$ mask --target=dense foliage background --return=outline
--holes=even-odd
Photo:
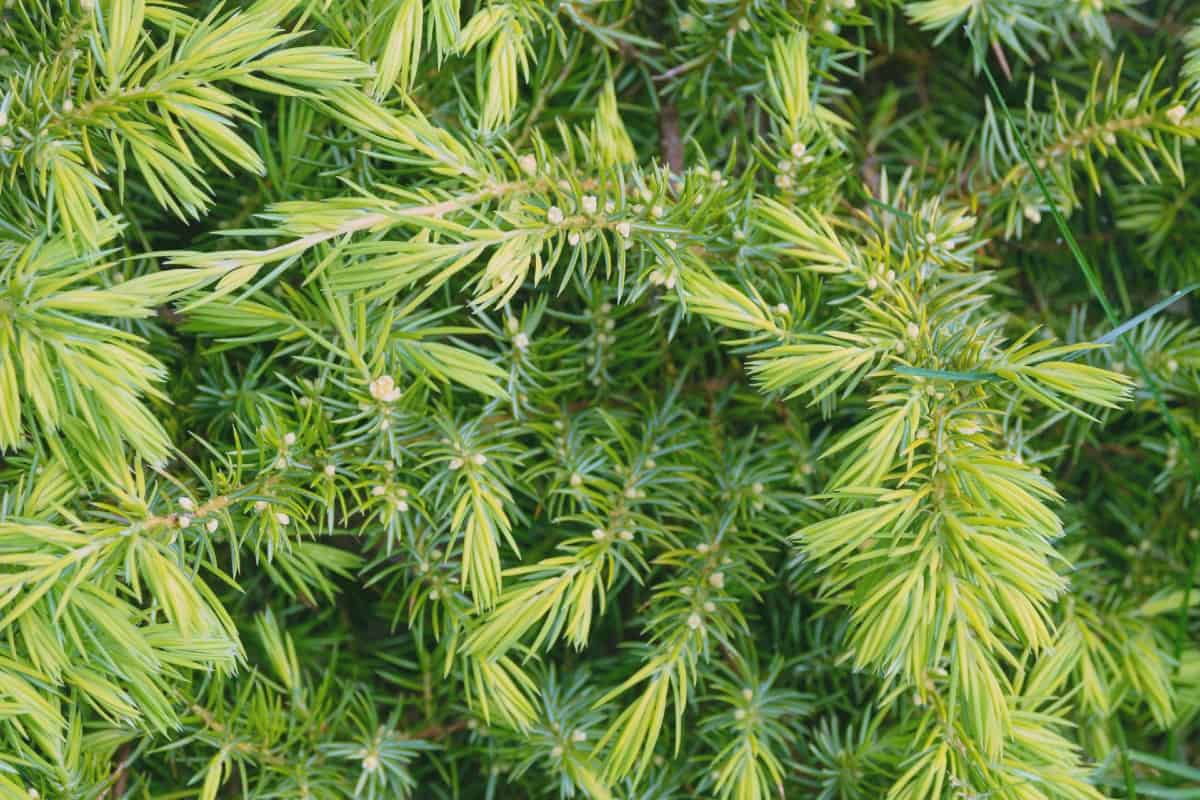
[[[1200,798],[1200,648],[1197,644],[1200,214],[1200,3],[1153,0],[559,0],[260,0],[256,3],[146,0],[7,0],[0,20],[0,798],[823,798]]]

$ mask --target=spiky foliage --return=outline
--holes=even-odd
[[[181,3],[159,0],[17,0],[0,16],[0,798],[721,798],[1084,800],[1196,796],[1200,662],[1194,607],[1200,602],[1200,333],[1197,329],[1200,7],[1183,3],[842,0],[833,4],[603,0],[275,0]]]

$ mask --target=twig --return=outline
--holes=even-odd
[[[1012,81],[1012,74],[1004,50],[998,41],[994,40],[991,45],[1003,72],[1007,80]]]
[[[662,105],[659,116],[660,144],[661,153],[663,160],[669,167],[672,172],[678,174],[682,173],[684,168],[684,158],[683,147],[680,135],[678,109],[670,103]]]

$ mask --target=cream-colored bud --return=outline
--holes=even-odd
[[[369,390],[372,397],[378,401],[386,403],[391,403],[399,399],[400,394],[400,390],[396,387],[394,379],[389,375],[383,375],[372,381],[369,386]]]
[[[563,211],[556,206],[551,206],[547,211],[547,218],[548,222],[554,225],[558,225],[562,223],[564,219]]]

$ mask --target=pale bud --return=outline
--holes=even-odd
[[[1177,126],[1181,124],[1187,112],[1186,108],[1182,105],[1176,105],[1169,109],[1166,113],[1167,118],[1172,124]]]
[[[178,528],[185,529],[190,526],[192,520],[190,516],[186,515],[180,515],[177,519]]]
[[[547,212],[547,219],[550,224],[557,225],[561,224],[563,222],[564,218],[563,212],[556,206],[551,206]]]
[[[530,341],[528,335],[523,332],[519,332],[513,339],[513,343],[516,348],[520,350],[524,350],[528,348]]]
[[[282,526],[286,526],[290,524],[290,518],[288,514],[282,511],[276,513],[275,516],[276,521]]]
[[[457,470],[462,467],[464,462],[461,458],[455,457],[450,460],[448,466],[450,470]]]
[[[482,453],[475,453],[472,457],[472,463],[476,466],[482,466],[487,463],[487,457]]]
[[[522,171],[529,175],[535,174],[537,170],[537,162],[535,156],[528,154],[518,157],[518,164]]]
[[[581,200],[581,206],[584,212],[589,214],[593,214],[597,211],[598,205],[598,199],[593,195],[584,195]]]
[[[593,536],[596,540],[601,541],[607,538],[608,534],[603,528],[597,528],[592,531]]]
[[[179,506],[185,510],[191,511],[194,507],[194,502],[188,497],[181,497],[178,501]]]
[[[719,572],[714,572],[711,576],[710,574],[708,581],[711,586],[718,589],[724,588],[725,580],[723,573]]]
[[[336,466],[333,464],[328,464],[323,469],[325,476],[333,478],[336,474]]]
[[[290,446],[294,445],[297,439],[296,434],[292,432],[288,432],[283,438],[284,445]]]
[[[806,145],[801,142],[794,142],[789,149],[794,158],[799,159],[803,157],[807,150]]]
[[[218,527],[218,519],[210,519],[205,525],[205,529],[210,533],[212,533],[216,531]]]
[[[577,473],[573,473],[569,478],[569,482],[570,486],[574,487],[578,487],[582,485],[583,480],[582,476]]]
[[[697,613],[692,613],[687,620],[687,625],[694,630],[698,629],[703,623],[701,616]]]
[[[400,395],[400,391],[395,385],[394,379],[389,375],[383,375],[369,384],[369,390],[372,397],[378,401],[386,403],[391,403],[398,399]]]

